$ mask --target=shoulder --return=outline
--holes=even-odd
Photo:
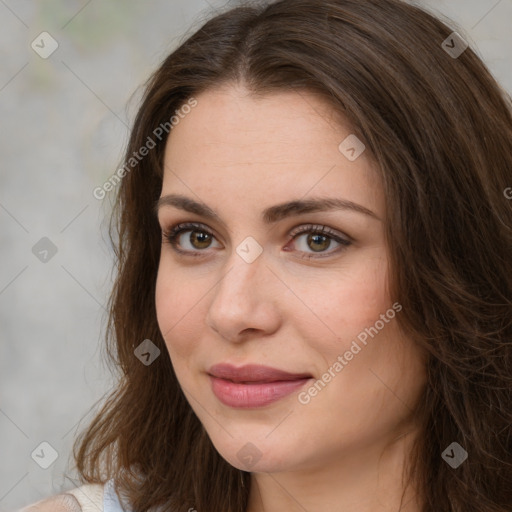
[[[104,496],[104,486],[101,484],[85,484],[72,490],[63,492],[63,493],[49,497],[27,506],[15,512],[109,512],[103,508]]]
[[[82,512],[82,507],[74,495],[64,493],[44,499],[19,510],[18,512]]]

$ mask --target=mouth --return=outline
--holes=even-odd
[[[296,380],[303,380],[300,378],[296,378],[298,379],[277,380],[269,380],[247,381],[240,381],[229,379],[222,379],[230,382],[238,384],[249,385],[264,384],[269,383],[284,382],[288,382]]]
[[[300,389],[313,378],[311,374],[305,373],[292,373],[269,367],[258,365],[248,365],[238,368],[231,365],[223,364],[212,367],[208,373],[213,393],[221,403],[230,407],[243,409],[260,407],[271,404],[283,398]]]
[[[261,365],[251,364],[240,367],[236,367],[230,364],[222,363],[211,367],[208,373],[211,377],[222,379],[236,383],[247,384],[280,382],[313,378],[310,373],[293,373],[271,367]]]

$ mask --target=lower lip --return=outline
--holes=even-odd
[[[285,381],[279,381],[263,383],[253,383],[249,384],[237,383],[227,380],[210,376],[213,392],[218,399],[224,404],[232,407],[241,408],[246,408],[261,407],[272,403],[292,393],[302,387],[311,378],[307,378]]]

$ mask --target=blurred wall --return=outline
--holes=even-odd
[[[172,49],[217,8],[226,4],[220,0],[153,0],[149,2],[82,0],[0,0],[0,263],[0,512],[8,512],[49,495],[75,487],[73,478],[68,479],[72,443],[77,432],[86,425],[96,410],[93,405],[109,391],[114,382],[104,363],[103,334],[106,302],[111,284],[112,252],[106,233],[106,220],[114,192],[101,201],[92,195],[119,166],[142,83]],[[453,19],[462,34],[490,68],[505,89],[512,92],[512,0],[431,0],[415,2],[438,15]]]

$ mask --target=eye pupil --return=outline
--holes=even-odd
[[[323,235],[319,234],[310,234],[308,237],[308,245],[311,240],[315,243],[319,243],[318,240],[319,238],[323,239],[324,243],[322,247],[321,246],[317,252],[322,252],[320,251],[324,250],[329,247],[330,243],[330,242],[329,238]],[[315,250],[316,251],[312,246],[311,249]]]

